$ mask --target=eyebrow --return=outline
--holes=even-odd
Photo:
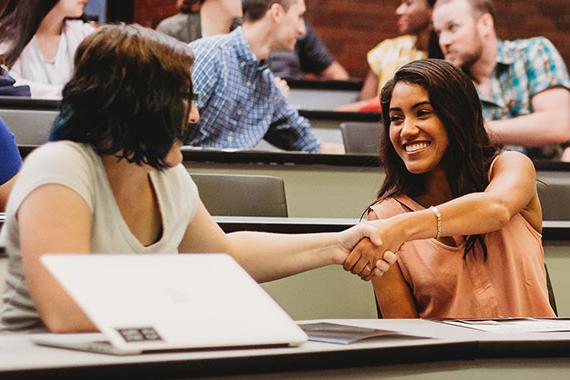
[[[431,102],[427,101],[421,101],[423,102],[419,102],[413,105],[411,108],[414,109],[418,108],[424,105],[430,105],[431,107]],[[399,107],[392,107],[394,108],[390,108],[389,111],[401,111],[401,108]]]

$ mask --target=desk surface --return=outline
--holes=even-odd
[[[387,329],[426,338],[378,338],[363,342],[347,345],[308,342],[300,347],[288,348],[273,348],[164,352],[122,357],[35,346],[27,335],[0,336],[0,373],[3,380],[13,375],[27,378],[53,376],[72,378],[82,376],[97,377],[110,376],[139,376],[157,378],[204,376],[240,375],[264,372],[269,379],[285,371],[302,371],[281,375],[287,377],[305,374],[318,370],[352,369],[346,373],[356,377],[361,375],[359,367],[366,366],[377,375],[397,364],[410,363],[422,363],[433,367],[429,362],[459,361],[463,366],[466,362],[484,358],[523,358],[530,357],[557,358],[560,364],[570,369],[570,332],[557,333],[511,334],[484,333],[477,331],[430,321],[417,320],[343,320],[338,322],[367,327]],[[541,359],[543,364],[552,359]]]

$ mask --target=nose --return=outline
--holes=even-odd
[[[442,49],[443,50],[451,44],[452,40],[451,35],[450,37],[449,33],[441,32],[438,37],[438,41],[440,46]]]
[[[401,130],[400,135],[404,140],[408,140],[413,138],[417,136],[418,135],[420,130],[419,129],[416,124],[414,120],[410,118],[406,118],[402,126]]]
[[[200,116],[199,111],[197,105],[193,102],[191,106],[190,114],[189,115],[188,119],[188,123],[193,124],[197,124],[200,120]]]

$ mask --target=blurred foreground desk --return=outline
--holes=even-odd
[[[426,338],[379,338],[348,345],[308,342],[300,347],[228,350],[178,351],[119,357],[35,346],[30,340],[30,335],[0,336],[0,376],[3,380],[14,378],[32,379],[36,378],[81,379],[89,378],[176,379],[199,377],[220,377],[249,379],[370,378],[460,379],[492,379],[496,378],[531,379],[546,377],[550,380],[567,379],[570,372],[570,333],[499,334],[481,332],[430,321],[417,320],[348,320],[336,322],[366,327],[387,329]]]

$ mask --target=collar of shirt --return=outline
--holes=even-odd
[[[497,40],[497,52],[496,65],[491,75],[492,87],[492,93],[491,97],[482,95],[477,85],[476,88],[478,94],[483,104],[483,112],[485,117],[489,119],[490,115],[486,114],[485,103],[498,107],[506,107],[502,97],[502,93],[499,76],[501,72],[508,69],[509,66],[514,63],[514,53],[504,40]]]
[[[248,65],[249,66],[256,66],[256,70],[259,72],[263,71],[269,67],[266,60],[259,61],[254,53],[249,46],[244,36],[242,27],[238,27],[233,31],[231,33],[233,42],[235,46],[235,50],[237,54],[237,57],[240,62],[242,66]]]

